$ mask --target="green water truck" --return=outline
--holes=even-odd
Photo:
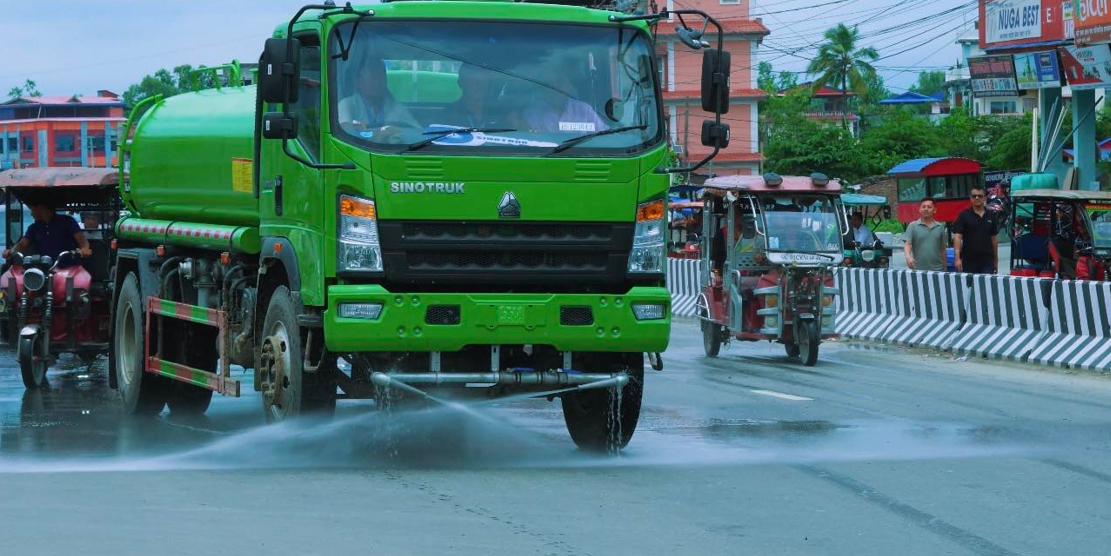
[[[167,98],[152,97],[134,108],[121,147],[123,213],[118,224],[110,378],[130,413],[204,412],[214,392],[239,396],[241,374],[232,368],[254,369],[253,382],[268,421],[334,411],[337,398],[413,401],[533,394],[561,400],[568,430],[579,447],[614,450],[627,444],[638,421],[646,358],[658,370],[670,333],[670,297],[665,285],[666,196],[670,174],[695,168],[671,168],[653,33],[655,22],[674,17],[682,42],[703,51],[702,108],[716,116],[704,123],[702,140],[715,153],[726,145],[730,61],[718,22],[696,9],[647,14],[562,5],[507,2],[401,1],[363,7],[319,5],[305,6],[265,42],[254,85],[242,86],[237,65],[227,67],[211,88]],[[716,28],[716,47],[702,38]]]

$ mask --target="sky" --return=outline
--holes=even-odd
[[[181,64],[214,65],[237,59],[244,62],[257,60],[262,44],[280,22],[286,21],[308,0],[7,0],[0,14],[0,32],[5,45],[0,55],[0,96],[30,77],[45,95],[94,94],[100,88],[120,93],[146,75]],[[751,17],[761,17],[772,33],[760,48],[760,59],[771,62],[776,70],[803,71],[823,31],[839,22],[860,23],[863,44],[877,47],[884,59],[876,63],[890,88],[898,94],[914,83],[920,69],[942,69],[954,64],[960,52],[954,41],[961,31],[957,27],[970,28],[975,17],[975,3],[967,0],[752,0]],[[966,8],[947,14],[943,12],[962,6]]]

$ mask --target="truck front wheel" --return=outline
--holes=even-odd
[[[303,349],[295,305],[287,287],[279,286],[273,293],[265,316],[261,346],[261,363],[256,372],[261,373],[261,383],[263,410],[268,422],[276,422],[311,412],[327,416],[335,411],[335,376],[331,374],[334,358],[329,365],[323,365],[314,373],[304,373],[303,368]]]
[[[590,372],[626,372],[630,380],[619,392],[614,388],[580,391],[562,395],[562,407],[566,425],[571,438],[579,448],[587,451],[617,453],[628,444],[632,437],[638,422],[643,391],[644,368],[643,354],[600,354],[595,361],[599,365],[595,368],[586,368]]]
[[[117,383],[126,411],[131,414],[145,414],[152,415],[160,413],[165,405],[169,383],[168,379],[144,371],[144,346],[143,305],[137,278],[134,274],[128,274],[121,286],[116,307],[113,342],[115,342],[113,353],[116,358],[115,367],[117,375]]]

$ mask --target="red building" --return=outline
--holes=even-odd
[[[667,0],[667,9],[699,8],[719,20],[723,26],[726,51],[730,51],[732,59],[730,110],[722,119],[731,126],[731,144],[714,159],[712,169],[714,174],[759,174],[763,158],[759,151],[758,102],[767,95],[756,86],[755,59],[759,45],[770,32],[759,19],[749,19],[750,0],[685,0],[679,5]],[[702,53],[688,48],[679,41],[675,31],[677,18],[658,24],[660,73],[664,87],[663,99],[670,122],[671,143],[684,161],[695,162],[703,158],[712,150],[701,145],[700,138],[702,121],[714,115],[701,111],[700,84]],[[707,29],[707,37],[716,47],[716,34]]]
[[[60,166],[108,167],[116,163],[116,137],[124,120],[124,104],[116,94],[102,90],[93,97],[77,96],[19,97],[0,103],[0,169]]]

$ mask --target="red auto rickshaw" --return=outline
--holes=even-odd
[[[116,169],[88,168],[35,168],[0,172],[0,191],[7,203],[5,213],[5,249],[15,246],[31,222],[24,205],[48,203],[59,214],[72,213],[82,226],[92,252],[91,256],[84,258],[76,251],[48,254],[10,252],[0,271],[0,339],[14,349],[26,388],[41,387],[45,382],[46,371],[62,353],[72,353],[89,363],[108,351],[110,314],[113,224],[120,210],[118,191],[119,175]]]
[[[769,340],[783,344],[788,355],[801,358],[804,365],[812,366],[817,362],[819,342],[834,335],[834,286],[832,269],[843,262],[843,233],[849,225],[837,201],[842,191],[841,184],[821,174],[800,177],[766,174],[762,176],[733,176],[710,179],[705,183],[702,291],[698,304],[706,356],[716,357],[722,344],[732,339],[747,341]]]

